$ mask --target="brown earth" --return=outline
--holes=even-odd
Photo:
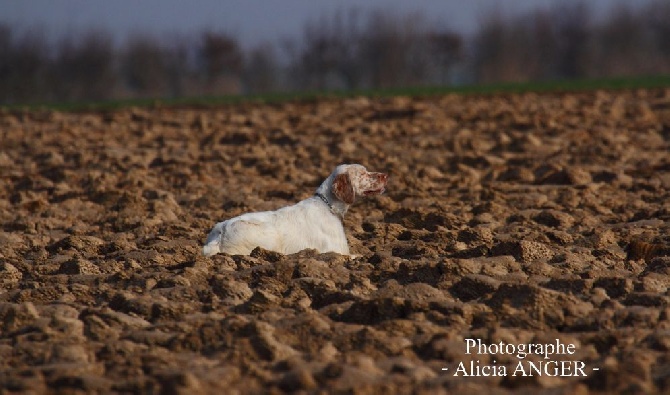
[[[245,393],[294,391],[359,393],[552,393],[670,393],[670,89],[591,93],[333,100],[275,105],[244,105],[206,109],[130,109],[101,113],[78,113],[3,111],[0,119],[0,392],[88,392]],[[336,164],[353,162],[390,174],[388,193],[355,203],[344,222],[355,258],[305,251],[288,257],[259,249],[250,257],[219,255],[205,259],[199,249],[213,223],[244,212],[278,208],[309,196]],[[585,362],[587,377],[511,376],[517,356],[465,354],[465,338],[481,339],[484,344],[574,343],[576,352],[557,359]],[[454,377],[459,362],[510,367],[507,377]]]

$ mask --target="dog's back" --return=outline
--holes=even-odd
[[[294,205],[285,207],[275,211],[248,213],[216,224],[208,236],[203,251],[204,255],[210,256],[220,252],[231,254],[248,255],[255,247],[259,246],[265,249],[287,254],[295,253],[307,248],[312,248],[322,251],[331,251],[345,254],[349,253],[347,241],[340,219],[330,213],[327,206],[317,198],[311,197]]]

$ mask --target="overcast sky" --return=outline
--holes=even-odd
[[[403,12],[420,11],[431,21],[467,34],[476,29],[479,20],[486,11],[496,7],[504,13],[514,14],[540,7],[548,7],[557,0],[416,0],[412,1],[400,0],[78,0],[0,0],[0,21],[19,28],[43,28],[49,34],[57,37],[67,33],[75,33],[92,29],[101,29],[109,32],[118,40],[123,40],[128,34],[145,33],[158,35],[187,34],[207,29],[220,30],[234,34],[246,47],[260,43],[298,35],[305,21],[339,9],[348,9],[353,7],[393,9]],[[617,3],[646,4],[650,0],[587,0],[596,13],[601,15]],[[577,0],[561,0],[565,3]]]

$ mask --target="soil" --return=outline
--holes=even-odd
[[[0,392],[246,393],[289,392],[509,394],[670,393],[670,90],[631,91],[329,100],[276,104],[246,104],[216,108],[133,108],[104,112],[65,113],[50,111],[3,110],[0,117]],[[311,251],[286,256],[258,249],[249,256],[201,256],[201,245],[215,222],[249,211],[275,209],[310,196],[322,180],[340,163],[358,163],[391,176],[385,195],[355,202],[344,221],[354,258]],[[505,352],[466,353],[466,339],[479,339],[484,344],[573,344],[575,353],[548,360],[583,361],[587,376],[511,375],[518,361],[549,361],[537,354],[521,359]],[[507,375],[457,376],[459,363],[469,367],[507,367]]]

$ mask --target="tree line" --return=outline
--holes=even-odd
[[[665,0],[655,0],[641,7],[631,8],[621,3],[610,10],[604,18],[597,18],[586,2],[568,2],[510,17],[494,11],[484,15],[477,31],[467,36],[448,28],[447,21],[442,24],[430,21],[420,13],[403,14],[384,10],[341,10],[306,22],[299,36],[244,49],[234,35],[219,31],[205,31],[194,35],[163,38],[147,35],[133,35],[119,45],[108,32],[94,31],[52,39],[37,30],[21,30],[0,24],[0,104],[58,101],[86,101],[149,97],[153,98],[302,91],[369,89],[416,86],[444,86],[482,83],[515,82],[601,77],[670,74],[670,4]]]

